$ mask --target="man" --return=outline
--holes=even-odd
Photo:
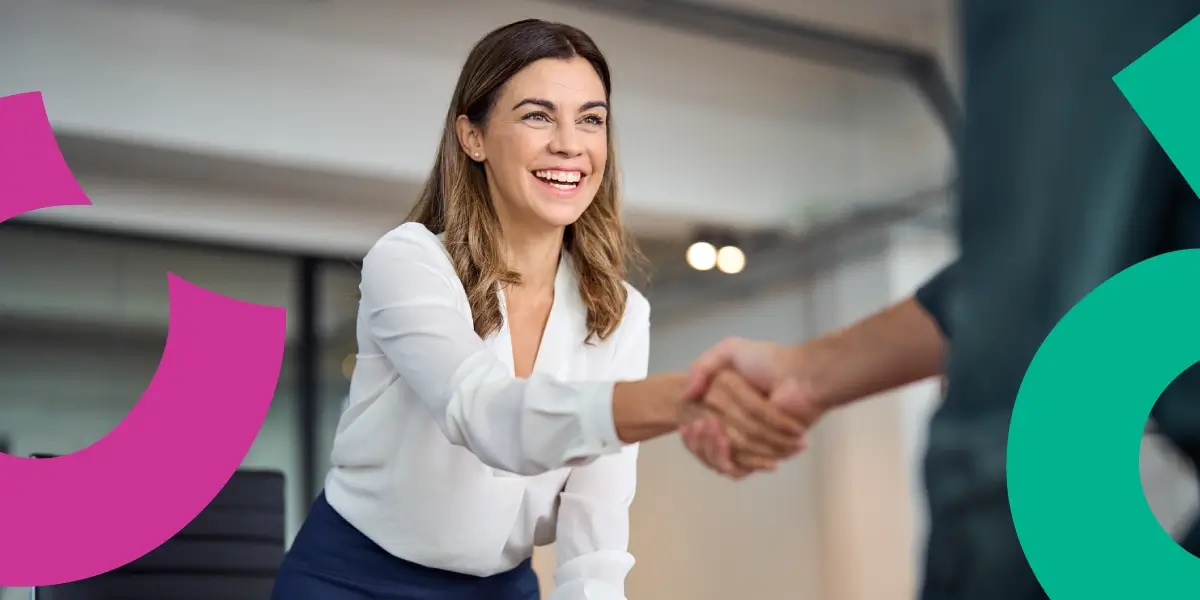
[[[1009,510],[1005,476],[1007,431],[1017,391],[1036,349],[1062,316],[1102,281],[1144,259],[1176,249],[1200,247],[1200,203],[1111,80],[1115,74],[1200,13],[1199,0],[1052,0],[963,0],[961,9],[966,67],[965,100],[967,112],[960,163],[959,258],[908,299],[846,329],[793,348],[741,340],[727,340],[695,363],[698,377],[730,364],[766,390],[786,386],[804,391],[803,397],[780,395],[787,411],[812,423],[826,411],[884,390],[940,373],[946,376],[946,394],[931,424],[924,472],[931,519],[922,594],[924,600],[1029,600],[1045,598],[1019,547]],[[1191,369],[1170,386],[1152,413],[1161,431],[1194,461],[1200,458],[1200,369]],[[761,466],[763,460],[739,451],[712,422],[700,422],[684,431],[687,446],[712,468],[736,477]],[[1182,542],[1193,553],[1200,549],[1200,530],[1194,528]]]

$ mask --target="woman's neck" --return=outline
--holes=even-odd
[[[527,228],[510,223],[503,225],[505,240],[505,256],[508,267],[521,275],[523,291],[538,294],[552,291],[561,257],[564,229],[560,228]]]

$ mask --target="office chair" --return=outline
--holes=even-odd
[[[280,471],[243,469],[237,472],[209,506],[179,533],[141,559],[109,573],[74,583],[33,589],[30,600],[269,600],[276,572],[285,553],[285,519],[284,476]]]

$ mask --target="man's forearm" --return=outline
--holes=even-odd
[[[849,327],[818,338],[795,348],[791,360],[792,371],[803,381],[810,385],[817,401],[824,407],[833,408],[941,373],[946,344],[935,321],[914,299],[907,299]]]

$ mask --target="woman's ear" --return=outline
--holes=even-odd
[[[456,120],[456,133],[462,150],[473,160],[477,162],[482,162],[487,159],[484,150],[482,140],[482,133],[478,127],[470,122],[470,120],[464,115],[459,115]]]

